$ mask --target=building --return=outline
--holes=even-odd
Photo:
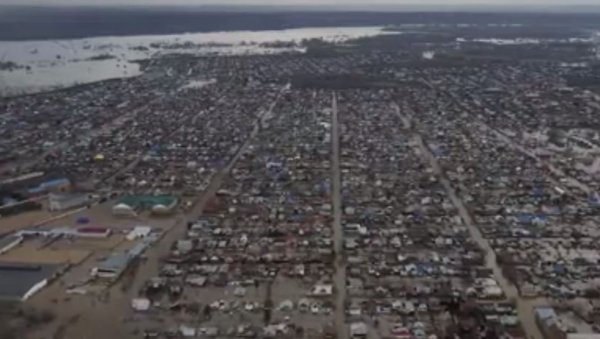
[[[139,238],[144,238],[151,234],[152,228],[148,226],[136,226],[131,232],[127,234],[126,239],[130,241],[132,241]]]
[[[174,213],[179,201],[176,197],[165,195],[159,195],[155,196],[149,195],[138,195],[125,196],[118,201],[113,208],[113,214],[123,216],[132,216],[136,215],[136,211],[145,210],[150,210],[155,215],[166,215]]]
[[[329,296],[333,294],[333,285],[329,284],[318,284],[314,286],[312,291],[312,295],[317,296]]]
[[[42,182],[38,186],[28,189],[28,193],[31,195],[36,195],[54,192],[67,192],[71,187],[71,183],[69,179],[63,178],[57,178],[59,179],[54,179]]]
[[[565,333],[561,330],[560,325],[559,319],[556,313],[553,308],[549,307],[541,307],[535,309],[535,315],[537,324],[545,339],[565,339]]]
[[[368,333],[368,329],[367,325],[363,322],[355,322],[350,325],[350,337],[353,338],[366,338]]]
[[[192,251],[194,247],[194,244],[192,240],[186,239],[181,239],[183,240],[178,240],[176,243],[176,247],[177,251],[182,254],[186,254]]]
[[[75,208],[82,207],[88,204],[92,201],[91,196],[87,194],[50,193],[48,197],[49,209],[51,211],[62,211]]]
[[[142,254],[156,238],[148,237],[148,238],[137,244],[127,251],[113,254],[98,264],[98,266],[94,267],[91,272],[92,276],[107,279],[117,279],[125,270],[132,261],[142,255]]]
[[[18,193],[8,192],[0,192],[0,218],[3,217],[17,214],[29,211],[41,209],[41,205],[38,201],[38,199],[27,199],[22,195]]]
[[[50,280],[60,267],[59,265],[34,264],[0,263],[0,296],[0,300],[18,300],[22,301],[26,300],[47,285]]]
[[[135,311],[140,312],[144,312],[149,310],[150,309],[151,303],[149,299],[145,298],[134,298],[136,299],[132,299],[131,304],[132,309]]]
[[[82,227],[77,229],[76,236],[86,238],[105,238],[109,237],[111,233],[111,229],[102,227]]]
[[[119,203],[115,205],[114,205],[112,209],[112,211],[113,215],[117,216],[128,217],[135,217],[137,214],[134,209],[130,206],[124,203]]]
[[[205,286],[207,279],[205,276],[195,275],[190,275],[186,277],[185,282],[190,285],[194,286],[201,287]]]
[[[18,235],[9,235],[2,238],[0,238],[0,255],[6,253],[23,242],[24,238],[22,236]]]
[[[130,256],[126,253],[117,253],[110,256],[103,261],[99,263],[96,267],[92,269],[92,275],[96,277],[110,279],[117,279],[123,272],[127,267],[130,261]]]

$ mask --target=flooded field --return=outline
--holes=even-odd
[[[57,88],[110,79],[136,76],[140,74],[139,65],[131,61],[154,58],[169,54],[219,55],[272,54],[287,52],[304,52],[301,41],[311,39],[320,39],[330,42],[343,42],[351,39],[392,33],[383,31],[383,27],[329,27],[327,28],[308,28],[266,31],[240,31],[120,37],[103,37],[69,40],[21,41],[0,41],[0,95],[11,95],[37,92]]]

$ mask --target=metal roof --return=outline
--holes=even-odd
[[[110,256],[97,265],[98,270],[105,271],[110,271],[114,272],[118,274],[123,271],[126,267],[130,260],[130,256],[125,253],[118,253]]]
[[[52,276],[61,265],[38,264],[32,265],[12,265],[8,264],[0,267],[0,300],[21,300],[33,286],[42,281]]]

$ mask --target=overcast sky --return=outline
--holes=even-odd
[[[288,5],[304,5],[317,6],[321,5],[358,6],[365,7],[377,5],[439,5],[450,6],[454,5],[458,6],[471,5],[483,6],[487,5],[500,6],[554,6],[561,5],[565,6],[580,5],[600,5],[600,0],[573,0],[569,1],[565,0],[0,0],[0,4],[25,4],[44,5],[271,5],[275,6]]]

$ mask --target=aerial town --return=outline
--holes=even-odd
[[[424,25],[402,34],[389,34],[337,43],[307,40],[305,51],[266,55],[172,55],[140,61],[141,76],[97,82],[46,92],[0,98],[0,324],[1,339],[212,338],[416,338],[528,338],[539,339],[600,338],[600,50],[595,33],[550,27],[496,26],[441,27]]]

